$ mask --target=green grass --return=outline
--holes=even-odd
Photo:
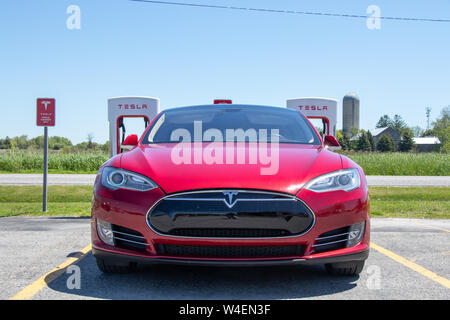
[[[73,202],[63,203],[59,202],[53,203],[48,203],[47,209],[47,213],[42,212],[42,202],[33,202],[11,203],[7,203],[0,203],[0,217],[17,216],[57,216],[80,217],[89,217],[91,204],[90,202]]]
[[[433,218],[450,219],[450,188],[405,188],[371,187],[369,189],[371,209],[371,215],[374,217],[378,216],[383,217],[421,218]]]
[[[23,215],[21,216],[40,216],[44,215],[53,216],[69,216],[86,217],[90,216],[90,210],[92,194],[92,186],[50,186],[48,190],[48,213],[42,214],[42,188],[38,186],[0,186],[0,217]],[[450,188],[401,188],[373,187],[368,190],[371,198],[371,215],[375,217],[431,218],[450,219]]]
[[[0,186],[0,217],[21,215],[26,216],[39,216],[43,215],[54,216],[73,216],[77,217],[84,216],[90,216],[90,211],[93,186],[48,186],[48,211],[45,215],[42,211],[42,187],[36,186]]]
[[[64,153],[55,151],[51,151],[49,154],[48,168],[50,173],[96,173],[101,165],[109,158],[107,153],[97,152]],[[8,151],[0,153],[0,173],[41,173],[43,169],[43,153],[36,151]]]
[[[343,153],[347,156],[360,165],[363,169],[366,175],[388,175],[411,176],[446,176],[450,175],[450,154],[430,153]]]

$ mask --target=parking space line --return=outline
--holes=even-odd
[[[30,299],[49,284],[62,275],[69,266],[81,260],[90,252],[92,248],[91,244],[80,250],[81,254],[77,257],[72,257],[67,260],[29,285],[24,288],[19,292],[9,299],[11,300],[26,300]],[[372,242],[370,244],[371,248],[416,272],[432,280],[449,289],[450,289],[450,280],[440,276],[433,272],[399,255]]]
[[[430,225],[429,225],[422,223],[418,223],[421,225],[425,227],[426,227],[438,230],[445,232],[450,233],[450,230],[449,230],[442,228]]]
[[[38,293],[38,292],[60,276],[65,272],[66,268],[82,259],[90,252],[92,248],[91,244],[90,244],[84,248],[80,251],[82,254],[77,257],[72,257],[67,260],[29,285],[22,289],[22,290],[8,300],[27,300],[31,298]]]
[[[370,247],[383,254],[387,256],[397,262],[400,263],[418,273],[440,284],[449,289],[450,289],[450,280],[440,276],[433,272],[403,257],[396,254],[391,251],[380,246],[372,242],[371,241]]]

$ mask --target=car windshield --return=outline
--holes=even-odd
[[[320,139],[308,121],[300,113],[296,111],[278,107],[253,106],[245,105],[209,105],[205,106],[184,107],[166,110],[155,120],[143,139],[143,144],[183,142],[220,142],[224,141],[247,142],[272,142],[320,145]]]

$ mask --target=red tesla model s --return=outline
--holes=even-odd
[[[91,222],[93,253],[102,272],[125,272],[133,270],[138,264],[153,263],[200,264],[227,266],[246,266],[304,264],[324,264],[331,274],[351,275],[360,274],[369,253],[369,200],[367,183],[363,170],[349,158],[329,150],[328,145],[339,145],[333,137],[327,135],[324,141],[306,117],[300,112],[279,107],[223,104],[175,108],[162,111],[146,130],[139,141],[135,135],[129,136],[124,144],[136,146],[132,150],[113,157],[101,166],[95,182]]]

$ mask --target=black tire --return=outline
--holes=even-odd
[[[333,275],[348,276],[352,276],[359,275],[363,269],[365,261],[349,261],[351,262],[335,263],[326,264],[325,267],[328,273]]]
[[[97,265],[100,270],[104,273],[108,273],[110,274],[114,273],[117,274],[121,274],[133,272],[136,270],[136,265],[132,264],[124,265],[119,265],[113,264],[105,260],[100,258],[96,258]]]

